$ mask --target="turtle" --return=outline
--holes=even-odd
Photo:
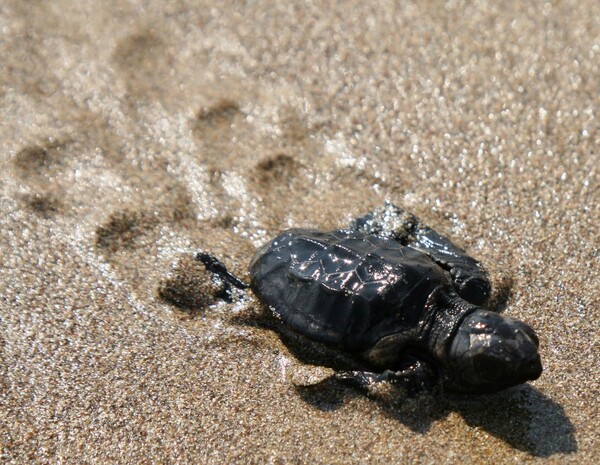
[[[472,393],[492,392],[537,379],[542,373],[538,336],[528,324],[483,307],[491,295],[491,285],[487,273],[480,263],[448,239],[424,224],[415,215],[387,201],[383,206],[353,220],[347,228],[331,231],[297,228],[286,230],[257,250],[249,265],[250,285],[233,275],[215,256],[200,252],[196,258],[225,282],[241,289],[250,288],[288,329],[306,339],[348,357],[356,362],[358,369],[336,372],[335,378],[366,388],[383,382],[414,387],[441,384],[444,390]]]

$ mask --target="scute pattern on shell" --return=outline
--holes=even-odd
[[[258,252],[250,267],[253,289],[287,325],[313,339],[337,345],[347,350],[363,350],[390,333],[413,329],[421,321],[426,299],[437,286],[452,286],[447,274],[424,253],[393,240],[350,230],[339,230],[328,233],[304,229],[293,229],[283,233]]]

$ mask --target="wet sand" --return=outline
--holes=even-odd
[[[597,1],[542,2],[382,2],[377,9],[362,2],[282,6],[275,2],[28,2],[5,0],[0,7],[0,212],[0,456],[3,463],[517,463],[600,463],[598,279],[599,197],[600,18]],[[260,304],[251,297],[229,304],[217,300],[220,289],[192,258],[198,250],[212,251],[243,277],[255,247],[289,226],[333,228],[387,200],[403,206],[477,256],[490,272],[499,300],[507,296],[506,314],[529,322],[540,335],[544,373],[538,381],[489,396],[442,396],[411,401],[362,394],[334,383],[298,389],[291,380],[306,369],[302,355],[260,322]]]

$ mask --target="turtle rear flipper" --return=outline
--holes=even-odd
[[[243,290],[250,288],[250,286],[232,273],[230,272],[222,262],[212,255],[204,252],[198,252],[195,259],[204,264],[205,268],[218,276],[225,282],[228,287],[232,285],[237,288]]]

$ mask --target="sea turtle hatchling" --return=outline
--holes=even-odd
[[[366,387],[381,381],[412,386],[441,378],[444,389],[467,392],[491,392],[536,379],[541,375],[542,367],[538,350],[538,339],[532,328],[522,322],[481,308],[490,295],[491,285],[481,265],[449,240],[418,221],[413,215],[387,202],[383,207],[353,221],[349,228],[326,232],[307,229],[292,229],[285,231],[259,249],[250,263],[250,287],[233,275],[213,256],[201,252],[197,257],[209,270],[218,274],[227,282],[239,288],[250,288],[289,329],[311,340],[348,355],[366,370],[336,373],[336,377]]]

